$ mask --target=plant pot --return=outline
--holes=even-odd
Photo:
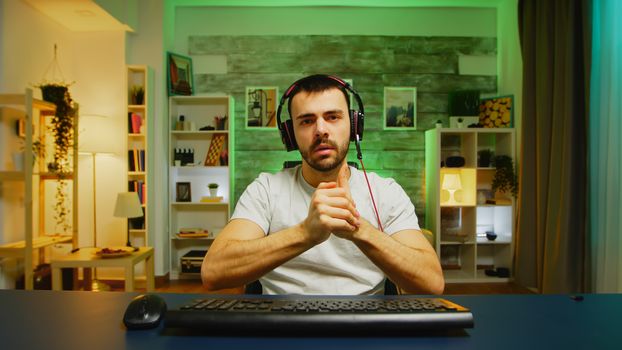
[[[209,188],[209,192],[211,197],[216,197],[218,193],[218,188]]]
[[[46,101],[55,103],[55,102],[64,100],[64,96],[68,89],[66,86],[52,85],[45,85],[40,87],[42,94],[42,98]]]

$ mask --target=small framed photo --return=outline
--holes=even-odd
[[[480,99],[479,112],[479,123],[485,128],[509,128],[513,127],[513,112],[514,108],[513,103],[513,95],[506,96],[503,96]]]
[[[177,182],[176,185],[176,202],[191,202],[191,183],[189,182]]]
[[[416,116],[416,87],[384,87],[384,129],[400,129],[398,130],[409,129],[416,130],[417,123]]]
[[[193,95],[193,81],[192,58],[169,52],[167,54],[167,72],[168,92],[169,96],[174,95]]]
[[[246,88],[246,125],[247,129],[269,128],[270,129],[276,128],[276,116],[278,92],[278,87],[266,87],[250,86]]]

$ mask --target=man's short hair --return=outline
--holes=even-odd
[[[343,94],[349,109],[350,103],[350,97],[345,87],[333,78],[323,74],[316,74],[299,79],[289,95],[288,104],[288,112],[291,119],[291,102],[294,96],[300,92],[314,93],[321,92],[335,88],[339,89]]]

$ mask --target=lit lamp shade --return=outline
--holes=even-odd
[[[441,188],[449,192],[449,197],[448,201],[443,204],[447,205],[454,205],[459,204],[455,198],[455,191],[462,189],[460,174],[452,173],[446,173],[443,178],[443,182],[442,183]]]
[[[136,192],[123,192],[118,194],[114,212],[114,217],[131,218],[142,217],[143,215],[142,207],[140,201]]]

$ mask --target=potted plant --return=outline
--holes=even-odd
[[[459,128],[463,128],[463,120],[464,122],[463,118],[458,118],[457,123],[457,127]]]
[[[58,185],[56,191],[55,215],[56,223],[66,231],[71,227],[66,220],[69,210],[66,204],[67,190],[67,181],[64,180],[71,174],[73,170],[70,163],[69,152],[73,147],[74,137],[74,123],[76,112],[71,96],[68,90],[69,83],[49,83],[45,82],[37,86],[41,89],[43,99],[54,104],[56,108],[55,114],[49,127],[54,139],[54,150],[53,161],[47,164],[48,170],[58,176]]]
[[[517,178],[515,174],[514,169],[512,158],[508,156],[502,155],[493,157],[494,165],[496,169],[492,183],[492,190],[502,192],[509,192],[515,198],[517,194],[518,186]]]
[[[138,105],[142,105],[144,102],[144,87],[139,85],[136,85],[132,86],[131,91],[132,104]]]
[[[490,167],[490,165],[492,158],[494,154],[491,149],[485,149],[478,151],[478,167]]]
[[[211,197],[216,197],[218,193],[218,189],[219,185],[216,183],[210,183],[209,182],[208,187],[210,194]]]

